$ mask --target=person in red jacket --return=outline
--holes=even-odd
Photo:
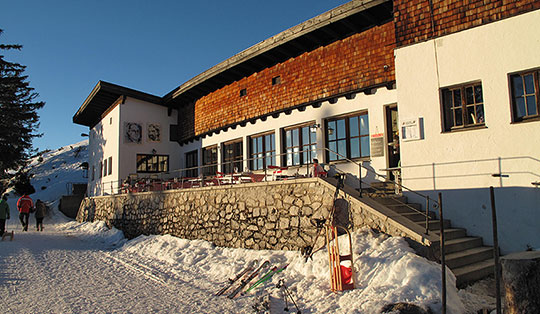
[[[28,229],[28,223],[30,211],[34,208],[34,205],[32,200],[28,195],[24,194],[24,195],[20,197],[17,203],[17,207],[20,213],[19,218],[23,227],[23,231],[27,231]]]

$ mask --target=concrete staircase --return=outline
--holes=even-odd
[[[445,236],[445,258],[448,268],[452,270],[457,280],[457,286],[462,287],[468,284],[493,274],[494,268],[493,247],[484,246],[481,237],[476,237],[468,236],[465,229],[452,227],[451,222],[445,219],[443,223]],[[368,197],[383,205],[391,210],[425,229],[426,223],[426,218],[421,204],[409,203],[405,196],[399,196],[394,193],[394,188],[393,183],[381,182],[373,184],[371,189],[368,189],[363,193],[364,197]],[[440,239],[440,221],[436,219],[435,213],[429,211],[428,233],[434,234]],[[431,245],[436,258],[440,261],[439,240]]]
[[[407,235],[405,237],[417,244],[415,248],[422,255],[433,260],[440,261],[440,222],[436,217],[435,213],[429,212],[428,230],[426,234],[426,221],[425,210],[421,204],[409,203],[406,197],[395,193],[394,183],[386,182],[376,182],[369,188],[362,188],[362,198],[357,188],[345,185],[342,190],[350,199],[352,208],[356,206],[368,208],[377,216],[382,215],[403,233]],[[482,238],[467,236],[467,229],[452,227],[450,220],[444,220],[445,236],[445,260],[448,267],[456,277],[456,286],[461,287],[493,274],[494,269],[493,248],[483,245]],[[335,187],[337,183],[336,178],[323,178],[326,182]]]

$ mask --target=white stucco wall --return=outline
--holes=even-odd
[[[529,246],[540,248],[540,190],[530,183],[540,181],[540,122],[512,123],[509,74],[540,67],[540,10],[396,50],[396,74],[400,119],[423,118],[425,139],[401,142],[401,151],[404,185],[415,190],[431,193],[442,192],[446,217],[452,220],[453,225],[468,228],[470,234],[482,236],[485,243],[492,244],[489,186],[495,186],[499,226],[499,237],[503,253],[524,250]],[[455,132],[442,133],[440,88],[481,80],[483,90],[485,121],[485,128]],[[497,173],[501,173],[508,177],[492,177]]]
[[[118,181],[118,177],[119,169],[118,165],[119,143],[119,127],[120,108],[118,105],[112,110],[95,126],[90,130],[89,137],[89,174],[88,195],[100,195],[109,190],[110,194],[110,186],[104,186],[103,182],[114,182]],[[108,167],[108,157],[112,157],[112,172],[110,176],[107,171],[107,176],[100,175],[100,162],[107,160],[107,169]]]
[[[317,130],[318,161],[325,163],[325,169],[328,170],[333,167],[337,167],[343,171],[350,173],[356,178],[358,174],[358,166],[348,163],[337,163],[330,165],[324,156],[324,119],[358,111],[368,111],[370,132],[371,135],[385,133],[385,117],[384,106],[396,104],[396,90],[389,90],[385,88],[378,88],[375,94],[369,95],[362,93],[357,94],[354,99],[348,100],[344,97],[339,98],[338,102],[334,104],[323,102],[321,107],[317,108],[310,106],[304,111],[293,110],[289,116],[283,113],[277,118],[268,117],[266,121],[257,120],[255,124],[248,123],[245,127],[238,126],[235,130],[230,129],[221,132],[181,147],[181,168],[185,167],[184,153],[198,149],[199,165],[202,165],[202,157],[201,148],[218,144],[218,161],[221,162],[222,155],[221,144],[234,139],[242,138],[244,159],[248,158],[249,150],[248,137],[267,131],[274,131],[276,142],[276,154],[282,154],[282,143],[281,132],[283,128],[312,121],[321,126]],[[386,156],[380,157],[372,157],[370,161],[364,161],[363,164],[384,175],[387,173],[379,170],[387,167]],[[306,174],[306,166],[301,167],[290,167],[288,171],[291,174],[297,171],[301,174]],[[374,175],[368,175],[364,169],[361,176],[365,179],[373,180]],[[278,157],[277,164],[282,165]],[[246,160],[244,167],[249,166]]]
[[[151,154],[154,149],[157,155],[169,155],[169,169],[176,169],[180,167],[180,155],[178,143],[170,141],[170,124],[176,124],[177,118],[177,112],[173,110],[172,114],[168,116],[166,107],[146,102],[133,98],[128,97],[123,104],[119,104],[112,110],[90,131],[89,150],[90,154],[89,159],[90,168],[89,181],[89,195],[99,195],[116,193],[120,184],[129,174],[136,173],[136,154]],[[139,123],[142,127],[142,138],[140,144],[129,143],[125,140],[124,131],[124,122]],[[161,128],[161,140],[157,142],[149,142],[147,134],[147,123],[159,124]],[[99,178],[99,162],[109,158],[112,157],[113,170],[112,174]],[[95,180],[92,180],[92,165],[96,170]],[[150,176],[150,174],[140,174],[140,176]]]
[[[121,179],[125,179],[130,173],[136,173],[136,154],[152,154],[152,150],[155,150],[157,155],[169,155],[169,170],[180,168],[179,160],[180,152],[178,143],[170,141],[170,125],[177,123],[178,114],[174,109],[169,117],[167,113],[167,108],[163,106],[157,105],[132,98],[127,98],[124,104],[121,105],[121,112],[120,117],[121,123],[120,127],[123,131],[125,121],[139,123],[143,128],[142,140],[140,144],[128,143],[124,140],[122,131],[121,130],[120,147],[120,157],[119,174]],[[161,128],[161,140],[158,142],[152,142],[148,140],[147,127],[148,123],[160,124]]]

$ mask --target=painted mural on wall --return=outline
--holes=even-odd
[[[148,142],[160,142],[161,140],[161,128],[160,124],[154,123],[150,123],[148,124],[147,125],[147,138]]]
[[[125,122],[124,125],[124,142],[126,143],[141,144],[142,142],[142,127],[140,123],[129,122]]]

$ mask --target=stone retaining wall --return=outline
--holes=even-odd
[[[191,189],[86,198],[82,203],[77,217],[77,221],[88,221],[101,220],[123,231],[128,239],[143,234],[169,234],[183,238],[208,240],[218,246],[257,249],[297,250],[311,244],[318,231],[311,222],[312,218],[327,217],[332,205],[335,188],[317,177],[288,181],[246,184],[234,186],[197,188]],[[343,199],[339,212],[340,223],[352,228],[366,225],[396,235],[405,235],[401,231],[392,226],[384,216],[373,214],[372,209],[356,205],[353,209],[351,200]],[[324,237],[320,237],[320,242],[324,241]]]

